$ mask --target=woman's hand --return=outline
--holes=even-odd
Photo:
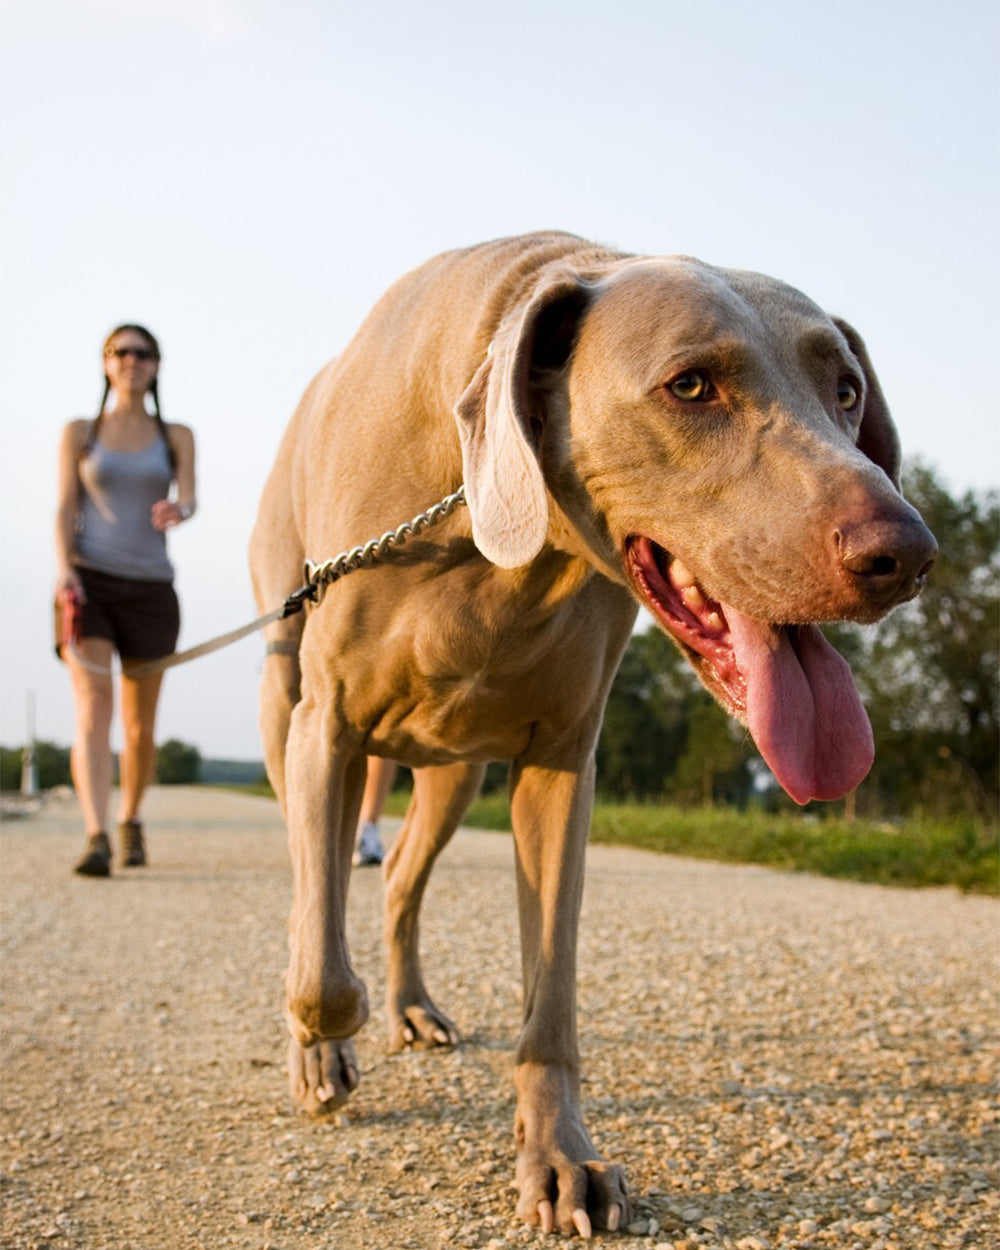
[[[190,518],[195,510],[195,450],[193,434],[188,427],[177,423],[170,423],[167,427],[169,441],[175,464],[176,502],[165,499],[158,501],[153,505],[151,515],[152,523],[157,530],[164,531]]]
[[[165,531],[177,525],[191,516],[193,511],[191,505],[183,504],[167,499],[163,499],[154,503],[151,510],[151,521],[156,530]]]
[[[57,579],[55,593],[56,600],[61,605],[67,596],[76,596],[82,604],[86,599],[81,580],[76,570],[71,567],[60,573]]]

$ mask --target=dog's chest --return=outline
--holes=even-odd
[[[549,734],[568,732],[588,718],[602,701],[634,614],[629,605],[591,585],[555,601],[530,599],[467,585],[429,596],[417,614],[410,610],[382,634],[382,651],[367,668],[366,680],[353,687],[351,718],[365,730],[369,744],[383,753],[418,765],[461,759],[482,760],[512,758],[521,755],[540,726]]]

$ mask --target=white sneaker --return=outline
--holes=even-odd
[[[384,849],[381,841],[377,824],[370,822],[364,825],[359,836],[353,858],[353,866],[376,866],[382,863],[384,856]]]

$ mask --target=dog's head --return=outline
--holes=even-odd
[[[553,272],[499,325],[489,354],[456,406],[474,540],[486,558],[508,569],[532,561],[547,541],[585,555],[605,575],[627,586],[685,652],[708,690],[749,729],[781,783],[797,801],[838,797],[858,785],[874,756],[870,729],[847,666],[814,625],[837,618],[871,622],[918,592],[937,551],[933,538],[899,491],[899,441],[864,344],[853,328],[828,316],[798,291],[761,275],[716,269],[686,258],[618,262],[599,275]]]

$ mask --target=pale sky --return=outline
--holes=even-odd
[[[791,283],[856,325],[867,341],[908,452],[934,464],[955,491],[1000,482],[997,399],[993,388],[1000,331],[998,9],[994,0],[827,0],[619,0],[611,5],[582,0],[421,0],[0,0],[0,159],[4,173],[0,213],[2,605],[0,743],[22,743],[28,690],[36,692],[38,736],[68,744],[74,731],[68,678],[50,650],[57,439],[66,419],[93,414],[101,392],[100,344],[114,323],[138,319],[161,339],[163,413],[195,428],[199,458],[199,515],[170,537],[184,619],[180,646],[189,646],[254,617],[245,553],[259,495],[283,427],[312,374],[343,347],[378,294],[403,272],[443,249],[538,228],[563,228],[633,252],[694,254],[714,264],[762,270]],[[157,736],[194,742],[208,757],[260,758],[256,703],[263,646],[257,637],[167,675]]]

